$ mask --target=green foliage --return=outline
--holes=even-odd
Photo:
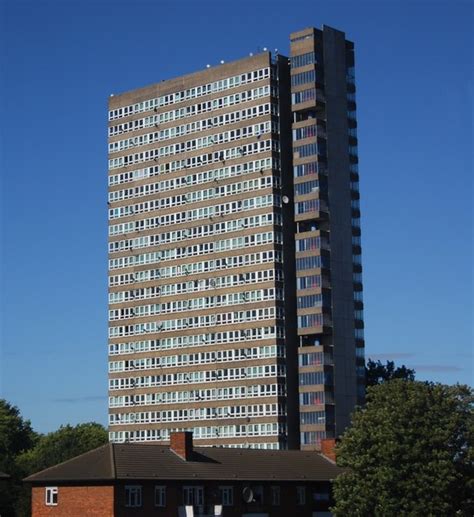
[[[395,368],[395,365],[393,361],[387,361],[386,365],[382,364],[380,360],[376,362],[369,358],[366,368],[366,387],[377,385],[383,382],[395,379],[403,379],[413,381],[415,378],[415,370],[407,368],[405,365]]]
[[[0,482],[0,516],[5,517],[13,516],[14,512],[13,508],[16,500],[20,497],[21,487],[21,480],[23,476],[23,472],[17,463],[17,459],[20,454],[34,446],[39,436],[32,429],[29,421],[22,418],[17,407],[13,406],[3,399],[0,399],[0,471],[10,475],[11,479],[6,482]]]
[[[337,449],[337,464],[349,469],[334,482],[335,506],[332,510],[336,516],[372,517],[413,516],[474,516],[474,454],[473,450],[474,428],[474,393],[468,386],[451,386],[398,379],[368,388],[366,405],[356,411],[351,427],[345,432]]]
[[[18,454],[32,447],[37,439],[36,433],[32,430],[30,422],[22,418],[17,407],[13,406],[3,399],[0,399],[0,470],[10,474],[14,468],[15,459]]]
[[[69,425],[61,426],[57,431],[41,436],[36,445],[31,449],[25,452],[19,456],[18,462],[24,470],[30,473],[34,473],[72,458],[76,456],[98,447],[108,442],[107,432],[102,425],[95,423],[84,423],[73,427]]]

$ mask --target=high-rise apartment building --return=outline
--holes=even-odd
[[[364,349],[353,44],[340,31],[326,27],[292,33],[290,58],[266,52],[109,98],[109,410],[110,438],[114,441],[167,441],[172,430],[192,430],[196,444],[264,448],[316,448],[321,438],[339,435],[349,423],[350,414],[364,393]]]

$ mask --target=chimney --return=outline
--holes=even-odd
[[[321,453],[328,458],[335,462],[336,462],[336,454],[335,450],[336,440],[333,438],[327,438],[321,440]]]
[[[181,458],[186,461],[190,461],[193,453],[193,442],[192,438],[193,434],[192,432],[177,432],[171,433],[170,444],[170,449]]]

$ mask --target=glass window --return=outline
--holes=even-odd
[[[318,411],[314,412],[301,412],[300,415],[300,422],[302,425],[309,424],[325,424],[326,420],[326,412],[324,411]]]
[[[183,503],[186,505],[204,505],[204,490],[202,486],[184,486],[183,489]]]
[[[46,487],[45,490],[45,504],[49,506],[54,506],[58,504],[58,488],[56,487]]]
[[[221,497],[221,501],[223,506],[232,506],[233,504],[233,487],[231,486],[220,486],[219,489]]]
[[[296,239],[296,251],[299,252],[311,250],[316,250],[321,248],[321,242],[320,237],[310,237],[303,239]],[[315,210],[319,204],[319,200],[310,200],[306,202],[298,203],[296,205],[301,205],[307,208],[312,208]],[[301,212],[299,207],[297,213],[303,213],[303,210]],[[310,211],[308,210],[304,210],[305,212]]]
[[[309,83],[314,83],[316,80],[316,75],[315,70],[310,70],[312,71],[308,71],[297,74],[291,76],[291,85],[294,86],[298,86],[302,84]]]
[[[316,155],[318,154],[318,144],[314,143],[310,144],[308,144],[297,147],[294,147],[294,152],[298,154],[298,157],[302,158],[304,157]],[[321,152],[320,154],[325,154]]]
[[[319,446],[322,439],[326,438],[326,432],[324,431],[312,431],[308,432],[304,432],[300,433],[300,436],[301,444],[310,445],[317,445]]]
[[[316,137],[318,132],[317,127],[314,123],[313,125],[307,126],[293,130],[293,139],[296,140],[304,139],[305,138]]]
[[[313,181],[308,181],[303,183],[299,183],[295,184],[295,195],[304,195],[313,192],[317,191],[319,188],[319,182],[316,180],[311,180]]]
[[[303,392],[305,393],[300,393],[300,405],[315,405],[324,404],[325,402],[325,393],[323,392]]]
[[[280,487],[278,486],[272,486],[271,489],[271,493],[272,505],[276,506],[280,505]]]
[[[304,505],[306,502],[306,488],[303,486],[298,486],[297,489],[297,505]]]
[[[297,297],[297,307],[302,309],[306,308],[317,307],[321,307],[322,305],[322,295],[318,294],[314,294],[316,295],[301,296]]]
[[[303,386],[306,385],[317,385],[325,383],[326,384],[332,384],[332,376],[330,372],[306,372],[299,374],[299,384]]]
[[[324,364],[323,363],[323,353],[321,352],[317,352],[313,353],[308,353],[300,354],[299,357],[299,366],[320,365]]]
[[[142,507],[142,487],[138,485],[132,486],[125,486],[125,507]]]
[[[310,64],[314,64],[316,61],[315,51],[303,54],[291,57],[291,67],[301,67]],[[350,69],[348,69],[347,75],[349,75],[350,71]]]
[[[312,174],[314,174],[318,173],[318,162],[310,162],[312,163],[303,164],[294,166],[294,177],[300,177]]]
[[[155,506],[161,507],[165,507],[166,505],[166,486],[155,486],[154,498],[155,502]]]
[[[292,103],[293,105],[310,101],[316,99],[317,91],[316,93],[316,88],[309,88],[311,89],[307,89],[300,92],[292,93],[291,98],[292,96]]]
[[[319,275],[310,275],[312,276],[298,277],[297,278],[297,289],[307,289],[320,287],[321,283],[321,276]]]

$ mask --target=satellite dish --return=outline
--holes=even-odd
[[[243,498],[246,503],[250,503],[254,501],[254,495],[253,490],[249,487],[247,486],[243,488],[242,495]]]
[[[289,198],[288,196],[284,196],[283,195],[282,200],[284,204],[288,204],[289,202]]]

